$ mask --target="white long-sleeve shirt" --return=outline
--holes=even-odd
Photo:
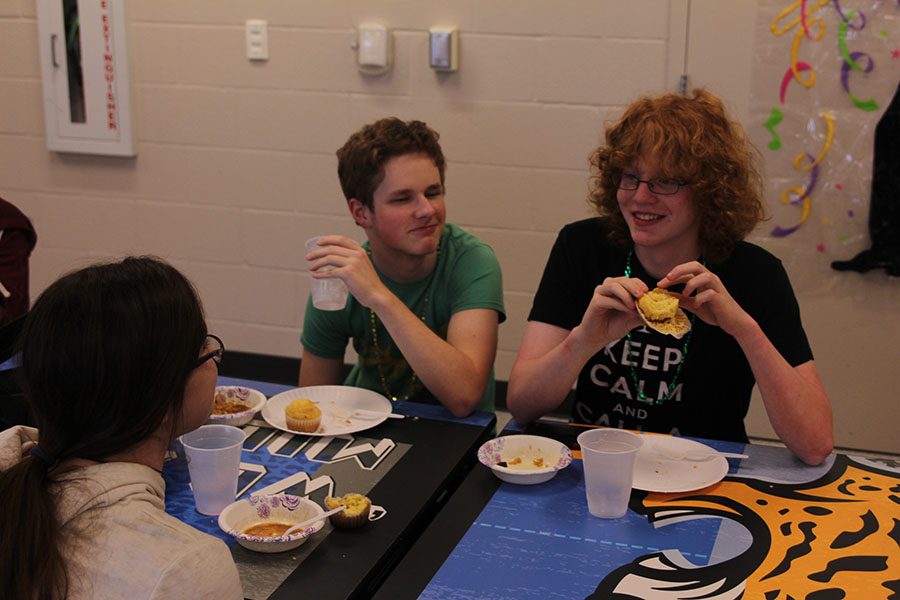
[[[113,462],[76,469],[58,476],[56,480],[62,491],[58,511],[63,526],[65,554],[69,576],[69,598],[115,599],[128,598],[176,599],[187,598],[242,599],[243,595],[238,573],[229,550],[222,541],[203,533],[167,514],[164,509],[165,484],[161,475],[149,467],[135,463]],[[37,431],[31,428],[15,427],[0,433],[0,471],[17,462],[37,437]]]

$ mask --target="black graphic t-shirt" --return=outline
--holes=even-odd
[[[734,441],[747,441],[744,422],[755,380],[745,356],[735,340],[720,329],[696,318],[682,370],[671,397],[661,405],[651,405],[638,399],[631,367],[647,397],[663,398],[676,373],[685,341],[641,327],[633,330],[631,343],[624,338],[606,346],[586,363],[579,374],[572,417],[575,422]],[[595,217],[567,225],[558,233],[528,318],[571,330],[580,323],[596,287],[607,277],[623,276],[628,251],[608,245],[604,220]],[[762,248],[742,241],[724,263],[707,267],[719,276],[731,296],[747,311],[790,365],[797,366],[813,358],[800,318],[799,308],[787,275],[780,261]],[[656,284],[634,255],[632,259],[632,276],[642,279],[651,290]]]

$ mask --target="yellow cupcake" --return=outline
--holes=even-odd
[[[656,288],[642,296],[638,301],[638,305],[647,320],[654,321],[666,321],[675,317],[679,304],[678,298],[670,293],[660,288]]]
[[[315,432],[319,427],[321,420],[321,412],[319,408],[308,399],[298,399],[291,402],[285,409],[285,414],[287,426],[291,430],[299,432],[308,433]]]
[[[650,328],[677,338],[683,337],[691,328],[691,321],[680,307],[678,297],[665,290],[658,288],[644,294],[637,302],[637,312],[645,324]]]
[[[330,510],[336,508],[342,504],[346,506],[344,510],[330,516],[331,523],[336,527],[349,528],[360,527],[368,522],[370,512],[372,504],[369,498],[363,495],[356,493],[351,493],[338,498],[326,497],[325,502],[326,507]]]

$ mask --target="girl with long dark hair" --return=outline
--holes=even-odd
[[[218,341],[208,336],[201,304],[191,284],[175,268],[153,257],[130,257],[118,262],[91,266],[66,275],[48,287],[34,304],[22,331],[21,381],[39,430],[19,426],[0,433],[0,588],[8,598],[162,598],[189,597],[242,598],[241,588],[234,562],[225,544],[165,514],[162,470],[165,453],[174,437],[203,425],[213,406]]]

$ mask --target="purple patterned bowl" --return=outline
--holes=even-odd
[[[300,546],[308,538],[323,528],[327,518],[288,536],[266,537],[245,534],[249,527],[265,522],[275,522],[293,525],[322,514],[324,510],[316,503],[302,497],[284,494],[254,496],[234,502],[225,508],[219,516],[218,521],[219,527],[228,534],[233,536],[240,545],[250,550],[267,553],[283,552]]]
[[[528,485],[542,483],[552,479],[558,471],[569,465],[573,458],[568,448],[558,441],[545,437],[529,435],[509,435],[495,438],[482,445],[478,451],[478,458],[480,462],[491,469],[498,478],[509,483]]]
[[[215,392],[219,396],[226,402],[238,402],[249,407],[248,409],[240,412],[221,414],[211,414],[208,420],[209,424],[220,424],[240,427],[250,422],[256,414],[266,403],[266,396],[260,391],[242,386],[217,386]]]

